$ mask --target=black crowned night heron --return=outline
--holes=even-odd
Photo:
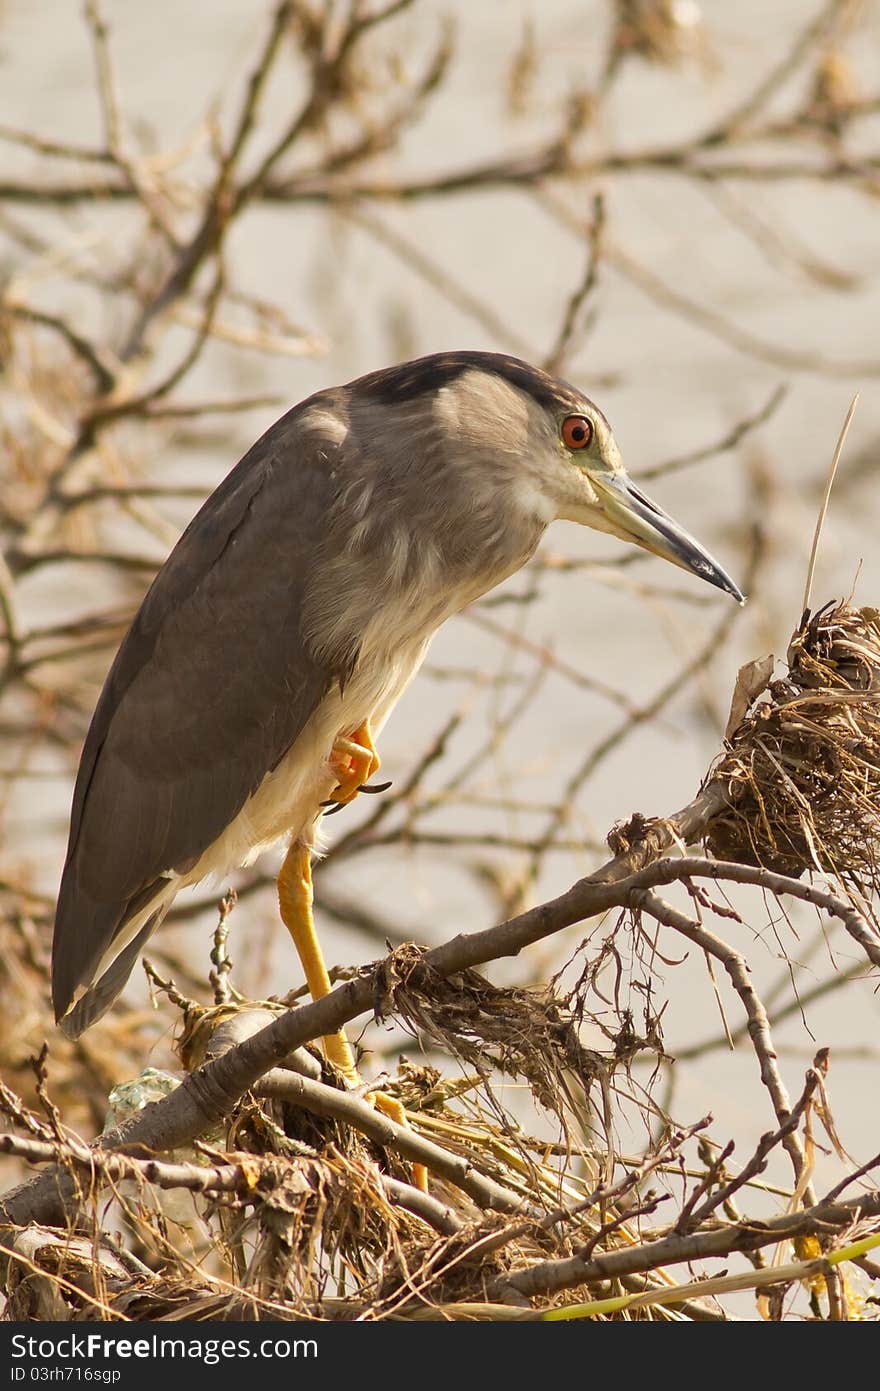
[[[350,800],[379,767],[373,741],[417,670],[437,627],[529,561],[551,520],[570,519],[645,547],[741,599],[737,586],[700,545],[628,481],[608,421],[579,390],[511,357],[475,351],[431,355],[316,394],[292,409],[257,442],[202,507],[159,572],[113,662],[86,739],[74,792],[69,844],[56,915],[52,969],[53,1006],[65,1032],[73,1038],[106,1011],[123,987],[145,942],[182,888],[251,862],[283,835],[291,840],[278,882],[281,915],[292,935],[314,998],[331,988],[313,927],[310,863],[323,805]],[[354,1076],[352,1053],[343,1033],[323,1042],[329,1057]]]

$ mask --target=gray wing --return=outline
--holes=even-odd
[[[193,520],[154,581],[111,668],[86,739],[74,792],[69,845],[57,906],[51,980],[56,1019],[65,1013],[78,986],[88,984],[109,946],[135,914],[149,902],[168,870],[190,867],[226,827],[296,739],[337,674],[318,663],[307,648],[300,622],[303,597],[320,548],[324,519],[336,493],[339,445],[302,427],[302,405],[272,427],[234,469]],[[99,1012],[121,991],[136,956],[133,952]],[[77,1022],[76,1033],[97,1015],[94,1009]]]

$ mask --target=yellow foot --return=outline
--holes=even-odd
[[[370,1094],[370,1098],[377,1109],[395,1123],[408,1129],[410,1128],[406,1112],[401,1102],[380,1091]],[[428,1172],[426,1166],[414,1162],[412,1170],[412,1176],[413,1186],[423,1192],[428,1193]]]
[[[333,800],[340,805],[352,801],[362,786],[379,770],[380,760],[374,745],[369,721],[365,721],[349,738],[340,737],[335,740],[331,756],[331,764],[340,780],[333,794]]]

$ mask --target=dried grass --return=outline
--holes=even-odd
[[[724,785],[730,809],[712,824],[705,844],[716,858],[759,866],[796,877],[812,871],[835,877],[865,900],[877,889],[880,870],[880,646],[880,610],[834,602],[804,617],[788,645],[786,675],[754,693],[747,713],[730,736],[728,748],[710,774],[710,780]]]

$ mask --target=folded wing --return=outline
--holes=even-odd
[[[66,1013],[79,986],[89,986],[99,963],[118,938],[121,949],[112,975],[106,971],[100,999],[80,1001],[67,1030],[75,1035],[110,1004],[122,988],[138,954],[126,948],[125,928],[154,899],[168,872],[189,869],[224,830],[295,741],[336,675],[311,655],[300,628],[303,601],[320,548],[324,519],[335,495],[338,443],[304,426],[301,406],[270,428],[199,511],[153,583],[110,670],[85,743],[74,794],[69,844],[56,913],[52,968],[53,1000],[57,1019]]]

